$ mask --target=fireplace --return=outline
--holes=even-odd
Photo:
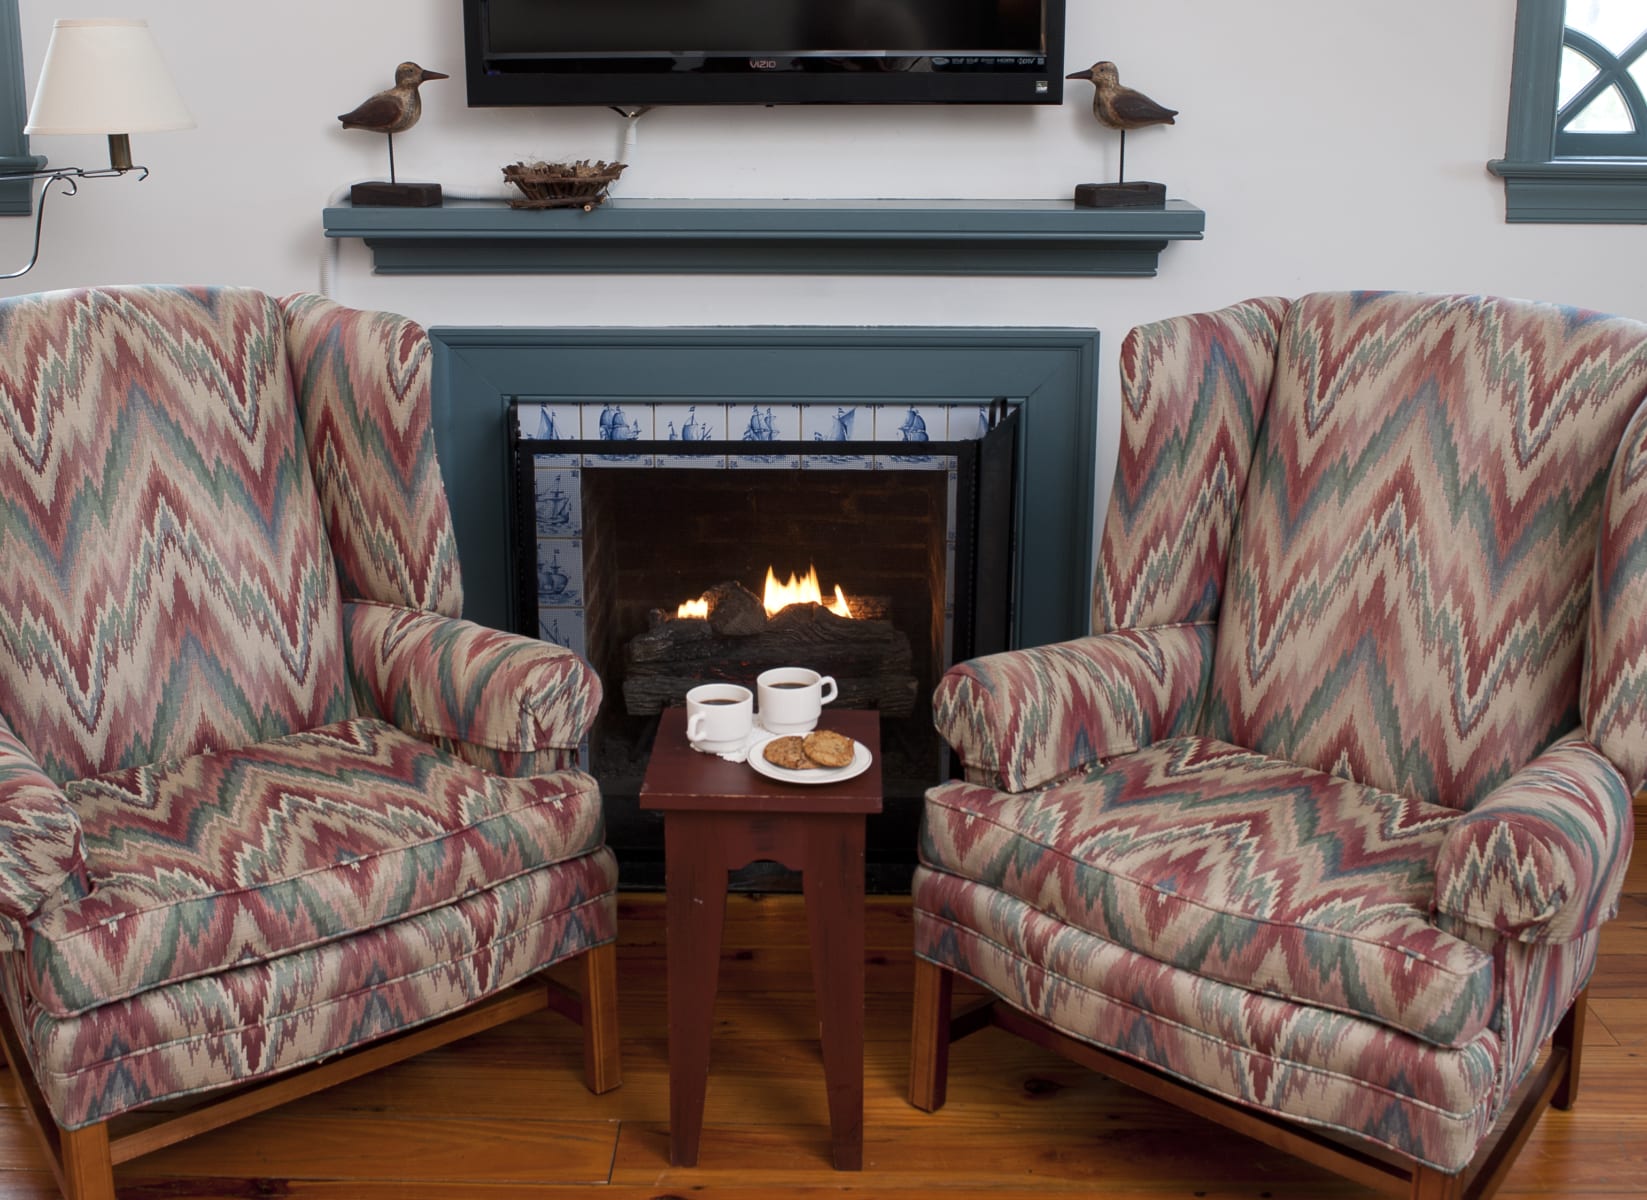
[[[769,566],[780,578],[814,567],[829,589],[837,582],[906,645],[910,686],[890,677],[873,683],[883,715],[883,764],[890,784],[885,814],[870,831],[871,887],[904,888],[914,861],[920,794],[946,774],[943,750],[931,728],[930,691],[948,662],[992,649],[1057,640],[1085,632],[1090,568],[1095,333],[1089,330],[790,329],[632,330],[434,329],[436,438],[464,563],[467,617],[553,639],[587,656],[602,679],[607,696],[588,745],[586,763],[600,779],[626,887],[661,884],[661,834],[635,802],[658,697],[638,695],[625,659],[665,613],[721,584],[759,591]],[[742,883],[751,888],[786,884],[756,869]],[[753,674],[761,655],[751,652],[725,669]],[[666,697],[691,674],[647,683]],[[1007,514],[1001,527],[978,526],[979,513]],[[978,436],[989,425],[1012,432],[992,441]]]
[[[1017,405],[1005,398],[949,404],[731,405],[656,399],[580,404],[523,397],[515,405],[516,628],[583,653],[602,680],[607,696],[586,743],[586,760],[606,798],[608,834],[631,887],[661,883],[662,822],[639,806],[638,794],[662,710],[700,683],[726,681],[750,685],[768,667],[807,666],[836,679],[843,705],[880,713],[884,812],[870,822],[867,840],[872,886],[891,891],[908,886],[922,794],[946,774],[946,753],[929,717],[932,690],[950,662],[1008,645]],[[779,884],[760,866],[741,883],[766,888]],[[1006,550],[988,560],[979,547]]]

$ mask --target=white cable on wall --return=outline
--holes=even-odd
[[[622,118],[621,133],[617,157],[618,162],[632,166],[638,142],[638,121],[650,110],[650,106],[641,106],[633,108],[625,108],[613,106],[612,110]]]

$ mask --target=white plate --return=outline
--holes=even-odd
[[[849,765],[838,768],[820,768],[804,770],[793,770],[777,766],[764,757],[765,745],[779,736],[793,736],[787,735],[766,734],[757,736],[749,745],[747,763],[759,773],[779,781],[801,784],[819,785],[844,781],[855,777],[867,770],[872,760],[871,753],[863,743],[854,740],[854,758]]]

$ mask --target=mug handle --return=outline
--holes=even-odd
[[[689,714],[686,729],[686,736],[690,742],[695,742],[701,739],[703,732],[703,726],[706,718],[702,712]]]
[[[831,702],[838,697],[838,687],[833,677],[825,676],[820,681],[820,687],[822,691],[819,702],[821,706]]]

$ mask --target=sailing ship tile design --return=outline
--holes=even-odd
[[[618,451],[625,442],[649,441],[655,439],[654,411],[657,406],[650,403],[626,403],[616,400],[605,400],[598,408],[592,404],[581,406],[584,441],[610,444]],[[653,455],[634,452],[620,453],[584,454],[584,467],[651,467],[655,465]]]
[[[537,455],[536,460],[535,485],[536,531],[539,538],[578,538],[582,536],[582,503],[580,471],[574,468],[558,468],[544,464],[547,455]]]
[[[727,439],[729,443],[728,467],[734,469],[797,469],[800,465],[800,455],[761,453],[759,448],[763,443],[801,440],[802,405],[775,402],[757,403],[729,404],[727,408]]]
[[[701,446],[705,443],[716,443],[724,449],[726,441],[727,413],[726,404],[718,402],[693,402],[654,405],[653,420],[656,437],[660,441]],[[659,454],[657,463],[659,467],[694,469],[724,469],[727,465],[727,454]]]
[[[587,657],[584,626],[584,609],[578,608],[539,607],[539,636],[541,640],[565,647],[582,657]]]
[[[540,606],[569,607],[581,607],[583,603],[584,570],[581,539],[540,538],[538,544],[538,598]]]
[[[814,403],[805,406],[802,415],[802,441],[823,444],[817,453],[803,454],[802,469],[821,468],[847,470],[870,470],[873,465],[873,455],[830,452],[827,447],[832,443],[874,441],[874,407],[860,402],[839,403]]]
[[[952,408],[947,405],[904,403],[889,403],[877,406],[874,438],[876,442],[895,443],[908,448],[908,452],[895,455],[875,455],[874,460],[875,469],[905,469],[944,470],[949,457],[921,451],[926,443],[946,440]],[[962,415],[964,424],[967,409],[953,409]]]
[[[548,441],[575,441],[581,438],[581,405],[569,403],[517,405],[520,436]],[[537,467],[575,467],[581,465],[578,454],[546,452],[537,456]]]

